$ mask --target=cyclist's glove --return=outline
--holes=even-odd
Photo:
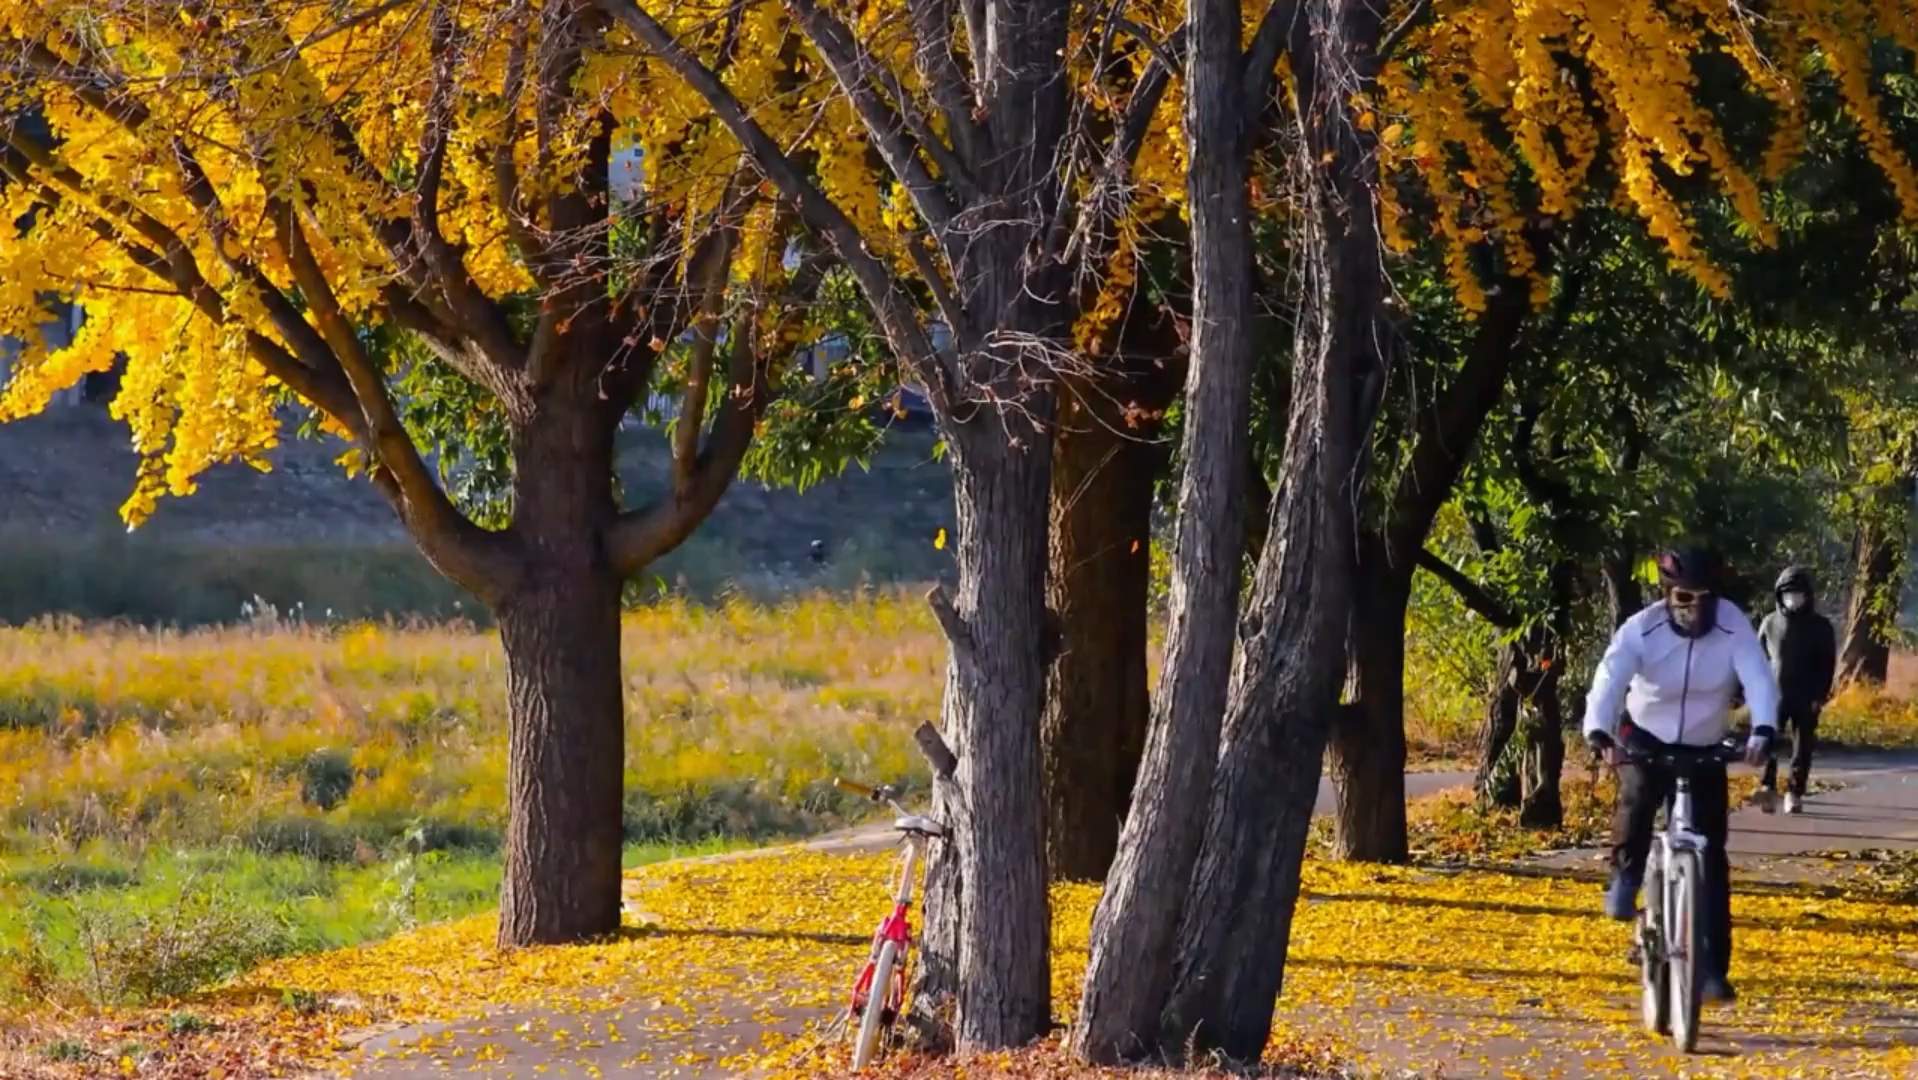
[[[1616,744],[1609,733],[1597,729],[1586,733],[1586,742],[1593,755],[1597,757],[1601,757]]]

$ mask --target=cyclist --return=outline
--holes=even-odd
[[[1776,728],[1778,693],[1772,672],[1749,619],[1735,604],[1719,595],[1720,567],[1715,552],[1694,545],[1662,552],[1656,560],[1663,597],[1627,620],[1614,634],[1593,677],[1583,727],[1591,750],[1618,765],[1619,793],[1612,834],[1612,877],[1605,896],[1605,914],[1626,922],[1634,917],[1658,808],[1670,799],[1674,785],[1670,769],[1620,759],[1618,745],[1649,753],[1673,744],[1699,748],[1712,747],[1727,737],[1731,694],[1741,685],[1753,719],[1745,760],[1761,764]],[[1702,893],[1701,929],[1705,954],[1699,958],[1700,994],[1705,1001],[1730,1001],[1736,998],[1728,979],[1731,945],[1729,863],[1726,848],[1728,805],[1727,777],[1722,764],[1706,763],[1692,773],[1694,825],[1709,842]],[[1626,725],[1618,724],[1621,708],[1630,714]]]
[[[1816,610],[1811,572],[1801,566],[1786,567],[1775,583],[1776,610],[1764,617],[1758,635],[1769,658],[1780,692],[1780,721],[1795,731],[1784,810],[1788,815],[1800,812],[1816,742],[1816,727],[1822,707],[1831,692],[1837,659],[1836,634],[1829,620]],[[1772,813],[1776,798],[1778,765],[1775,748],[1768,754],[1758,802],[1763,812]]]

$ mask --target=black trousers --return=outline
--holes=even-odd
[[[1819,711],[1808,703],[1789,703],[1781,709],[1781,727],[1793,730],[1794,735],[1788,784],[1788,793],[1802,797],[1806,789],[1813,755],[1816,748]],[[1776,791],[1778,767],[1775,739],[1763,774],[1763,787]]]
[[[1704,940],[1699,967],[1701,975],[1727,977],[1732,951],[1728,854],[1725,846],[1728,827],[1728,783],[1723,765],[1702,765],[1694,770],[1691,789],[1694,829],[1709,842],[1705,858],[1700,932]],[[1621,764],[1618,768],[1619,784],[1618,801],[1613,824],[1612,866],[1627,873],[1629,880],[1642,883],[1658,810],[1669,805],[1674,793],[1674,777],[1669,769],[1637,764]],[[1631,745],[1655,746],[1659,744],[1640,730],[1631,733]]]

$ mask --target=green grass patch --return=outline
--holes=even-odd
[[[105,1004],[172,999],[218,983],[270,957],[349,947],[416,926],[480,913],[496,905],[502,872],[497,856],[466,851],[432,851],[360,865],[239,848],[153,852],[140,859],[96,843],[73,855],[12,856],[0,863],[0,998],[29,1002],[77,997]],[[622,860],[628,869],[671,858],[722,852],[747,845],[743,840],[712,838],[696,844],[628,844]],[[192,1030],[196,1017],[182,1012],[170,1021],[181,1030]]]

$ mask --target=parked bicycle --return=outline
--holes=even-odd
[[[915,871],[924,860],[931,841],[949,836],[946,828],[930,818],[910,813],[897,801],[900,791],[892,786],[869,787],[842,779],[834,779],[835,786],[871,800],[888,804],[898,815],[893,826],[901,834],[903,851],[892,912],[881,922],[873,938],[871,951],[855,982],[846,1021],[857,1023],[852,1065],[855,1070],[862,1070],[875,1059],[882,1037],[890,1044],[893,1028],[904,1011],[913,938],[908,914],[913,901]]]
[[[1644,891],[1645,903],[1638,920],[1635,948],[1641,967],[1643,1021],[1648,1031],[1669,1036],[1683,1053],[1696,1049],[1702,1005],[1697,967],[1703,954],[1702,919],[1703,879],[1708,840],[1693,827],[1692,778],[1701,766],[1731,763],[1743,755],[1743,740],[1732,738],[1713,746],[1699,748],[1671,745],[1652,753],[1621,748],[1618,761],[1668,768],[1674,777],[1674,790],[1666,809],[1666,826],[1655,833],[1648,859]]]

